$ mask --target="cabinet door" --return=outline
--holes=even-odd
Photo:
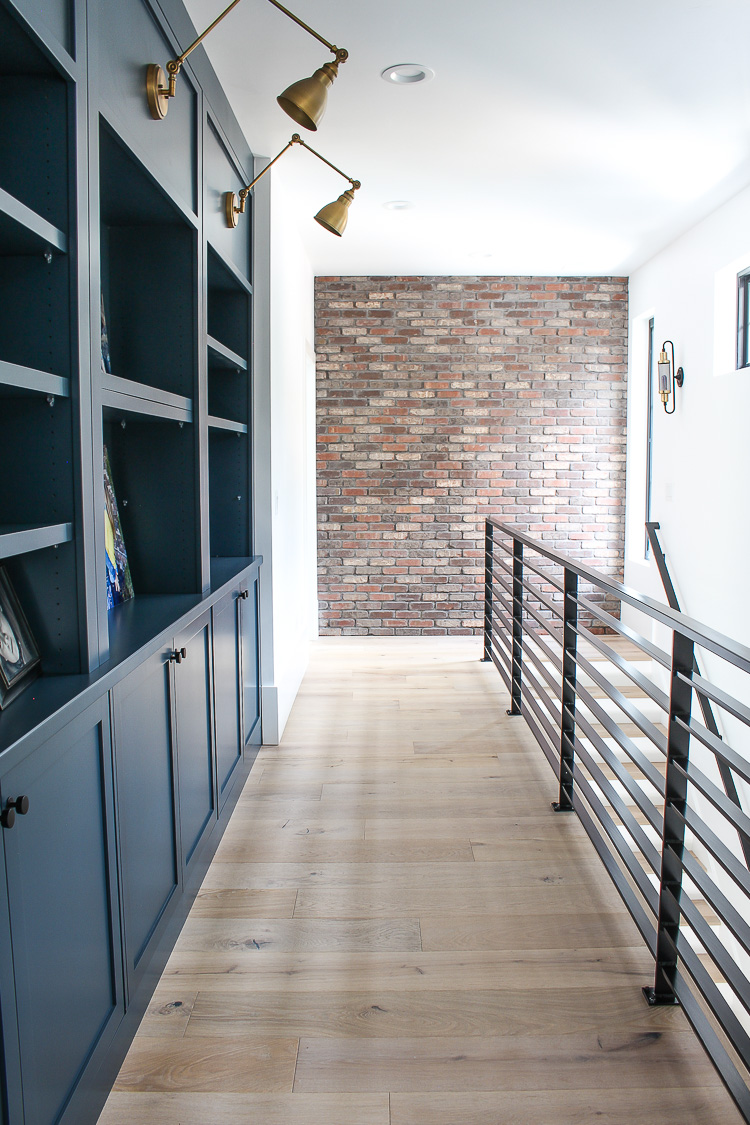
[[[213,608],[213,671],[217,772],[220,810],[229,794],[237,765],[241,761],[243,744],[241,720],[241,705],[239,607],[243,602],[236,592],[232,592]]]
[[[257,746],[260,742],[260,693],[258,643],[258,586],[256,578],[243,593],[241,601],[241,635],[243,702],[243,729],[245,746]]]
[[[80,1120],[75,1090],[83,1067],[107,1046],[122,1015],[119,932],[117,928],[115,851],[113,840],[111,751],[107,701],[103,698],[2,777],[2,802],[25,795],[29,802],[27,815],[18,815],[12,828],[3,828],[20,1061],[25,1125],[43,1125]]]
[[[183,633],[175,639],[175,650],[180,658],[172,664],[174,672],[175,730],[176,735],[180,833],[183,868],[188,868],[216,816],[216,802],[213,751],[211,695],[210,611],[206,611]]]
[[[169,682],[169,652],[156,654],[113,689],[115,759],[125,955],[130,992],[148,961],[145,954],[153,937],[157,936],[160,921],[179,886],[179,864],[177,848]]]

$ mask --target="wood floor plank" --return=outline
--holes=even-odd
[[[252,1125],[373,1125],[389,1125],[389,1099],[387,1094],[361,1095],[337,1094],[305,1095],[283,1094],[181,1093],[146,1093],[116,1092],[111,1094],[98,1125]]]
[[[229,1043],[225,1041],[190,1039],[164,1040],[136,1036],[115,1084],[114,1090],[177,1092],[254,1092],[291,1091],[295,1070],[298,1042],[296,1038],[256,1040],[245,1040]]]
[[[412,816],[385,818],[371,818],[363,822],[365,838],[372,840],[400,840],[412,842],[425,838],[430,839],[448,838],[469,839],[473,847],[479,849],[486,842],[517,842],[519,846],[538,846],[543,857],[548,855],[551,847],[556,852],[567,843],[577,843],[584,854],[591,856],[591,845],[581,824],[575,817],[557,816],[553,812],[523,816],[504,816],[501,812],[491,817],[465,816],[452,816],[441,819],[420,817],[418,807]],[[510,859],[516,858],[511,851]]]
[[[611,888],[588,885],[584,882],[546,883],[542,874],[534,885],[488,889],[480,883],[471,887],[445,888],[436,893],[430,886],[415,880],[411,886],[398,888],[358,886],[301,888],[298,893],[294,917],[394,918],[434,913],[437,894],[441,910],[455,914],[491,914],[520,913],[557,914],[561,912],[588,912],[617,910],[620,900]],[[228,879],[229,875],[224,872],[216,878]],[[467,865],[465,870],[474,870]]]
[[[326,950],[291,954],[264,951],[261,956],[243,956],[238,949],[232,952],[196,952],[175,950],[169,960],[161,983],[173,982],[180,990],[238,991],[237,979],[252,974],[251,987],[258,991],[282,991],[291,987],[300,991],[337,991],[371,989],[427,990],[556,989],[563,979],[567,987],[583,989],[607,989],[629,985],[639,994],[641,986],[653,983],[653,958],[641,943],[630,948],[606,949],[584,949],[416,952],[368,952],[355,958]]]
[[[250,1035],[265,1037],[297,1035],[308,1038],[370,1038],[533,1035],[563,1035],[575,1032],[599,1032],[611,1026],[641,1032],[644,1027],[644,1000],[639,991],[630,986],[592,993],[574,989],[530,990],[424,990],[418,993],[384,990],[315,993],[291,992],[199,992],[191,1008],[185,1036],[240,1038]],[[693,1036],[673,1007],[654,1007],[647,1011],[649,1032],[676,1031]]]
[[[364,839],[365,819],[344,816],[307,818],[273,817],[273,807],[266,806],[267,812],[258,813],[254,810],[243,817],[239,804],[223,838],[228,843],[238,840],[246,841],[249,835],[267,838],[277,835],[294,837],[325,836],[334,838],[339,841],[354,841]],[[251,827],[247,821],[252,821]]]
[[[341,841],[334,837],[310,835],[304,840],[287,837],[266,837],[259,834],[250,838],[235,838],[225,841],[217,852],[216,861],[223,863],[252,863],[259,864],[299,862],[307,864],[333,864],[342,857]],[[475,856],[468,838],[458,841],[423,838],[419,842],[381,841],[377,840],[349,841],[346,850],[347,862],[355,864],[416,864],[441,862],[460,863],[474,863]]]
[[[222,913],[217,919],[191,915],[183,929],[176,948],[178,952],[230,953],[239,955],[276,952],[291,953],[316,950],[347,952],[387,951],[412,952],[421,950],[421,934],[418,920],[383,921],[377,920],[350,921],[338,919],[275,919],[271,920],[253,919],[245,920]]]
[[[227,917],[236,918],[292,918],[298,892],[293,889],[270,889],[219,890],[203,889],[198,893],[191,911],[191,918],[209,917],[214,918]]]
[[[511,1036],[501,1038],[439,1037],[380,1039],[301,1039],[294,1085],[295,1092],[323,1092],[331,1090],[354,1092],[421,1092],[426,1087],[436,1094],[443,1091],[560,1090],[600,1090],[632,1085],[659,1090],[668,1072],[670,1081],[684,1088],[720,1086],[720,1079],[693,1036],[668,1032],[569,1034],[555,1037]]]
[[[321,800],[287,799],[281,794],[264,793],[248,797],[233,815],[239,820],[253,822],[256,818],[291,819],[307,818],[311,820],[340,819],[344,813],[355,819],[406,819],[412,815],[424,819],[520,817],[530,814],[541,815],[558,795],[558,787],[551,776],[550,782],[544,789],[532,794],[520,787],[512,797],[506,793],[496,795],[483,793],[480,786],[474,796],[453,796],[449,793],[439,796],[393,796],[353,801],[332,786]]]
[[[588,944],[607,948],[630,947],[638,941],[638,931],[630,915],[624,910],[618,912],[601,912],[509,915],[505,914],[448,916],[419,916],[423,950],[502,950],[523,948],[532,949],[558,949],[562,946],[572,948]]]
[[[391,1116],[390,1125],[588,1125],[594,1121],[599,1125],[735,1125],[741,1125],[740,1115],[728,1098],[717,1097],[716,1087],[705,1088],[668,1086],[659,1088],[608,1088],[604,1091],[555,1090],[552,1102],[549,1092],[508,1090],[487,1092],[481,1091],[456,1093],[444,1092],[437,1099],[432,1093],[393,1093],[390,1099]]]
[[[506,890],[522,891],[528,908],[533,893],[541,888],[540,897],[545,897],[550,886],[582,886],[588,893],[591,880],[596,879],[608,890],[598,857],[589,855],[586,860],[560,858],[551,851],[544,860],[475,863],[468,849],[469,864],[459,859],[448,862],[421,861],[411,864],[403,862],[299,862],[224,862],[215,860],[203,884],[205,889],[299,888],[299,893],[311,888],[326,890],[362,888],[373,894],[382,888],[397,894],[425,889],[434,895],[446,892],[483,893],[497,898],[498,903]]]

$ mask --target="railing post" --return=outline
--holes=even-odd
[[[493,575],[493,554],[494,540],[493,527],[489,520],[485,520],[485,589],[484,612],[484,650],[482,661],[491,661],[493,593],[492,589]]]
[[[577,655],[577,645],[578,575],[566,567],[564,573],[562,676],[559,780],[559,799],[551,805],[556,812],[573,811],[575,726]]]
[[[677,720],[688,723],[690,718],[692,690],[691,680],[694,658],[694,643],[675,629],[673,639],[665,787],[665,797],[657,938],[655,980],[653,988],[643,988],[644,994],[650,1005],[678,1004],[674,991],[678,960],[677,947],[680,923],[680,900],[682,888],[682,860],[685,838],[685,816],[687,805],[688,770],[690,734]]]
[[[512,638],[512,673],[511,706],[507,713],[511,715],[520,715],[522,711],[522,660],[523,638],[523,542],[513,538],[513,615]]]

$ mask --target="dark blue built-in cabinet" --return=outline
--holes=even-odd
[[[201,49],[190,57],[165,121],[151,120],[144,91],[146,64],[171,59],[196,37],[179,0],[0,0],[0,563],[8,572],[41,653],[41,675],[0,713],[0,1031],[0,1122],[4,1125],[86,1125],[95,1121],[250,766],[260,739],[258,600],[261,560],[253,554],[251,216],[233,232],[223,222],[222,195],[252,179],[252,156]],[[134,600],[107,610],[104,556],[103,446],[108,452],[136,594]],[[101,300],[107,317],[112,373],[101,368]]]

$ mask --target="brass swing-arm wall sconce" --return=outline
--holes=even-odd
[[[277,99],[280,106],[298,124],[314,132],[325,111],[328,89],[338,74],[338,66],[348,58],[348,52],[330,43],[280,3],[276,0],[268,0],[272,4],[324,45],[335,55],[335,60],[322,66],[309,78],[298,81],[286,89]],[[149,64],[147,68],[146,89],[149,108],[154,120],[162,120],[168,112],[169,99],[175,97],[177,77],[184,62],[191,53],[241,0],[234,0],[181,55],[166,64],[167,76],[158,64]]]
[[[338,236],[342,236],[347,224],[349,207],[353,201],[355,191],[361,187],[360,181],[352,179],[305,142],[296,132],[287,144],[251,182],[239,192],[239,197],[230,191],[224,194],[224,203],[227,226],[234,229],[238,224],[240,214],[244,214],[248,195],[254,186],[289,149],[296,144],[300,144],[350,183],[351,187],[347,190],[335,201],[323,207],[315,216],[316,221],[327,230]]]
[[[672,409],[668,409],[667,405],[670,398],[674,393],[673,381],[676,386],[682,388],[684,381],[684,372],[681,366],[675,372],[674,345],[671,340],[664,340],[659,356],[658,367],[658,385],[659,393],[666,414],[674,414],[676,407],[676,397],[673,402]],[[670,349],[671,357],[667,353],[667,345]]]

